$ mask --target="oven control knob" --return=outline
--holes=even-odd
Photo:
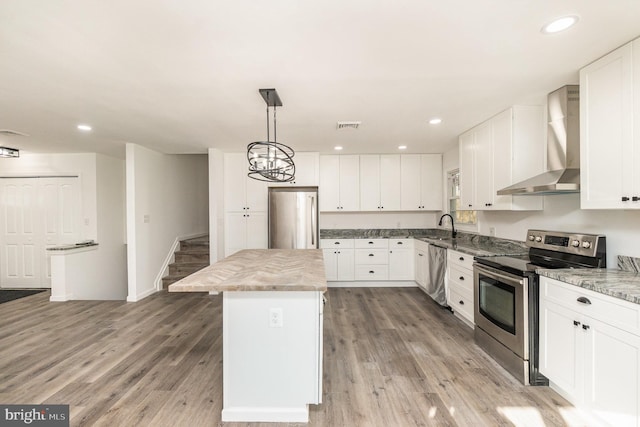
[[[534,241],[535,238],[534,235],[529,235],[528,237],[529,241]]]
[[[540,236],[536,236],[535,239],[536,242],[542,242],[542,237]]]
[[[574,247],[579,247],[580,245],[580,241],[578,240],[573,240],[571,244]]]
[[[586,249],[590,248],[591,246],[591,242],[587,241],[583,241],[585,242],[582,242],[582,247]]]

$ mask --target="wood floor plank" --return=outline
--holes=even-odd
[[[51,303],[47,292],[0,305],[0,403],[50,403],[69,404],[72,426],[218,426],[231,427],[364,426],[533,426],[537,427],[590,425],[596,423],[547,387],[524,387],[474,344],[472,330],[449,312],[436,304],[417,288],[329,288],[324,315],[324,349],[323,404],[310,406],[310,423],[222,423],[222,297],[203,294],[179,294],[157,293],[137,303],[82,301]]]

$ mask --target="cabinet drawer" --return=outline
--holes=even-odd
[[[355,281],[365,281],[367,280],[380,281],[388,280],[388,265],[356,265],[355,270]]]
[[[388,249],[388,243],[389,239],[355,239],[355,248],[363,248],[384,249]]]
[[[473,299],[467,296],[457,292],[456,288],[451,288],[449,296],[449,304],[451,308],[454,312],[457,312],[472,323],[474,322],[474,316]]]
[[[414,239],[388,239],[388,248],[391,249],[395,248],[397,249],[401,248],[408,249],[413,249],[414,247]]]
[[[324,249],[345,248],[354,248],[354,239],[320,239],[320,248]]]
[[[452,250],[447,250],[447,260],[449,265],[454,264],[466,269],[473,270],[473,256],[471,255]]]
[[[456,284],[472,293],[473,293],[473,271],[466,268],[460,268],[460,266],[454,264],[448,265],[449,275],[449,281]]]
[[[473,302],[474,300],[474,295],[473,290],[466,287],[455,282],[449,282],[448,285],[449,290],[452,290],[458,294],[465,297],[471,301]]]
[[[371,249],[367,250],[363,249],[357,249],[355,252],[355,264],[369,264],[373,265],[382,264],[388,264],[389,258],[388,249]]]
[[[636,335],[640,335],[640,305],[612,297],[549,278],[541,277],[541,298],[554,302],[581,314],[588,316]],[[586,298],[591,304],[579,302],[578,298]]]

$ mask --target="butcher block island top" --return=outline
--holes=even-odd
[[[168,286],[169,292],[214,292],[237,291],[315,291],[326,292],[327,286],[323,258],[323,253],[321,249],[246,249],[238,252]]]

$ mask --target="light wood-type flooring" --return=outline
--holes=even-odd
[[[47,292],[0,305],[0,404],[41,403],[70,404],[72,426],[278,426],[271,423],[258,424],[221,423],[222,377],[221,295],[158,293],[136,303],[83,301],[51,303]],[[417,288],[331,288],[327,294],[324,329],[324,391],[322,404],[310,407],[310,426],[524,426],[593,425],[589,419],[547,387],[523,387],[473,343],[472,330],[446,310],[439,307]]]

